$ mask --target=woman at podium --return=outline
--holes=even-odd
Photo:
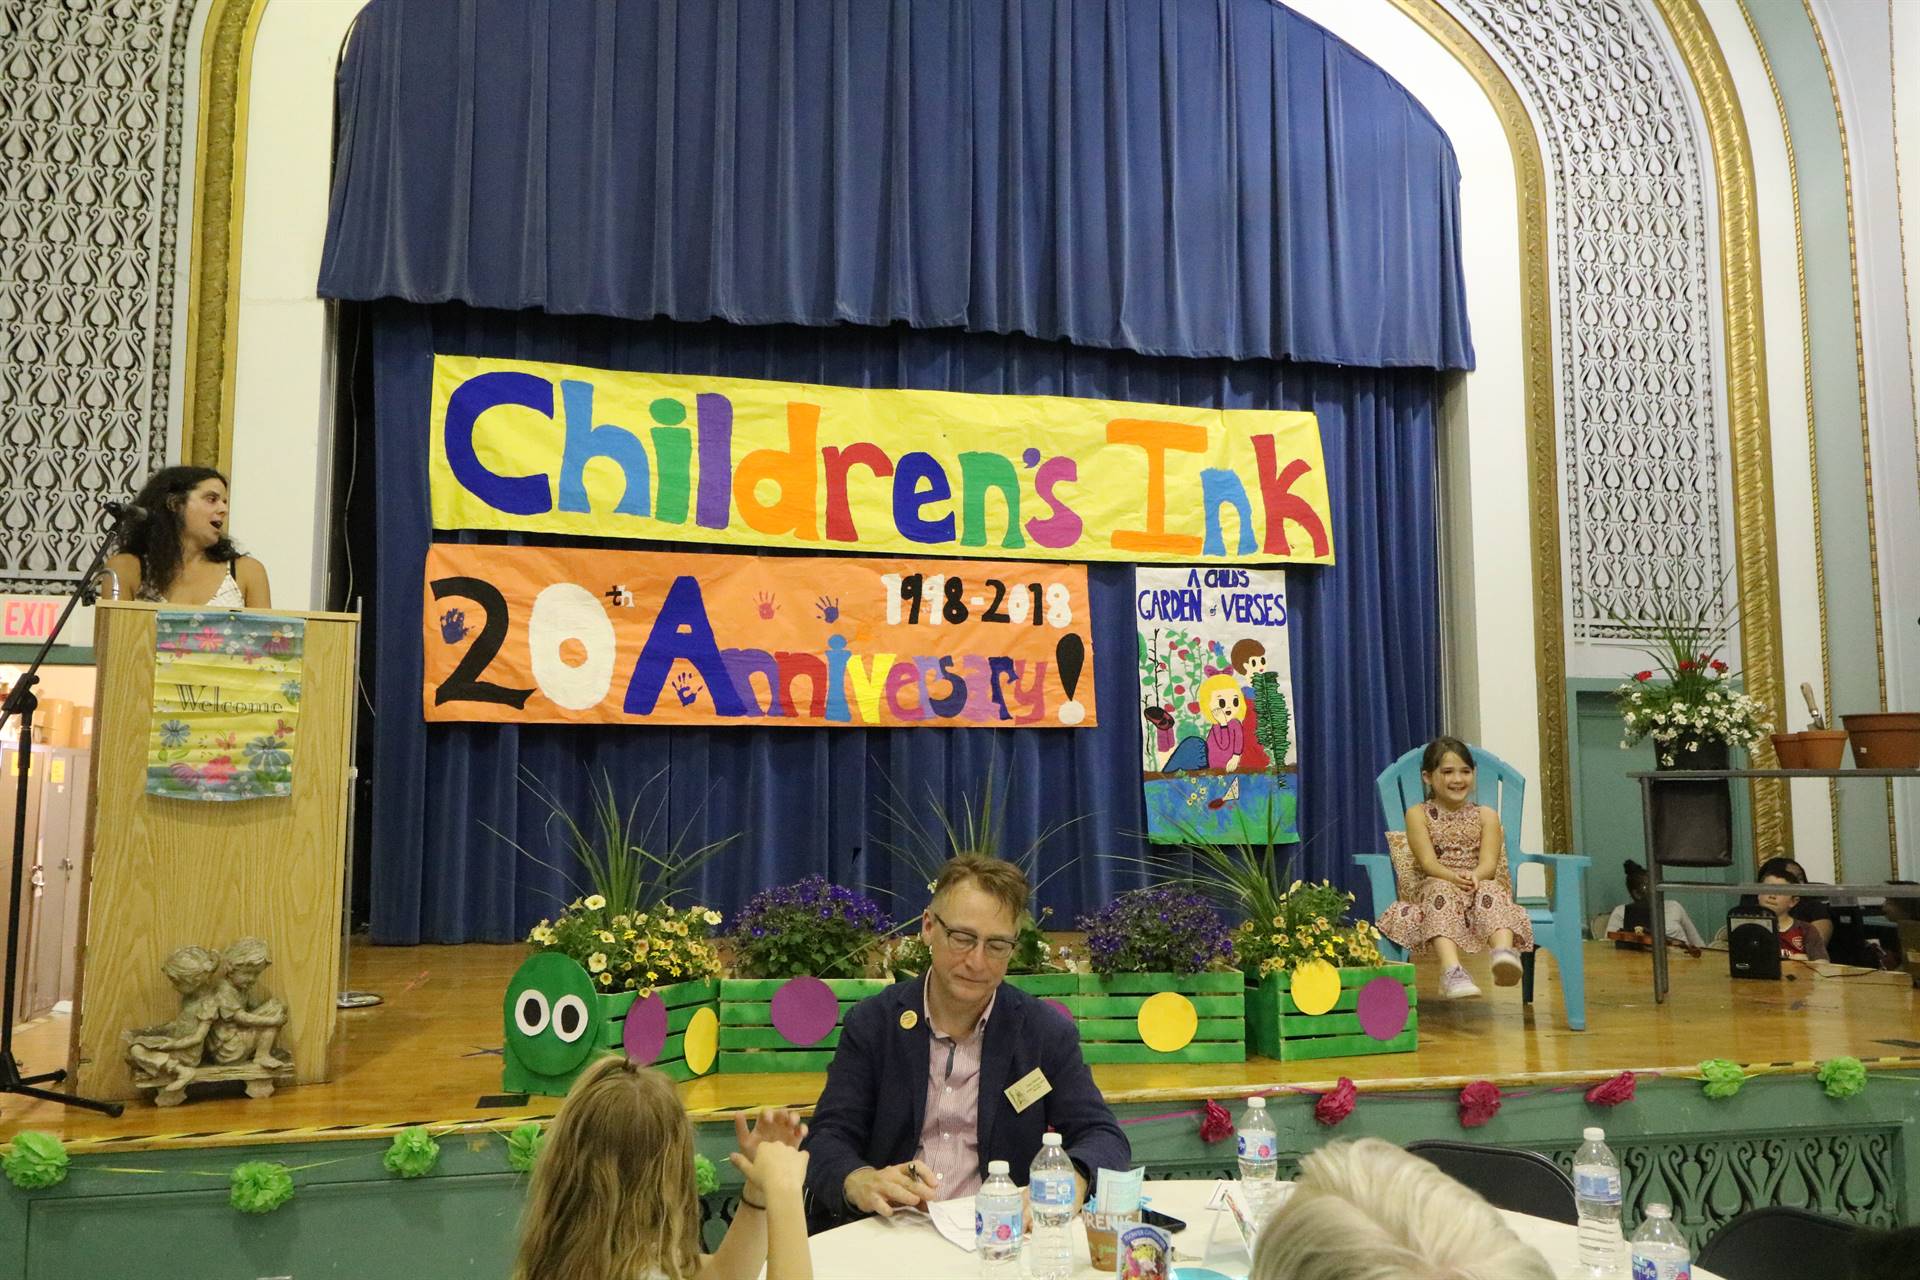
[[[228,484],[223,474],[211,468],[173,465],[153,474],[134,498],[133,512],[121,525],[116,554],[106,560],[106,569],[116,577],[122,598],[215,608],[271,608],[268,574],[258,560],[240,553],[228,535]]]

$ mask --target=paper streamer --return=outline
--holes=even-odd
[[[1404,1030],[1408,1017],[1409,1007],[1405,988],[1398,980],[1383,976],[1372,980],[1362,987],[1357,999],[1357,1014],[1362,1030],[1372,1038],[1382,1042],[1392,1040]]]
[[[1161,992],[1148,997],[1139,1010],[1136,1021],[1142,1041],[1153,1051],[1165,1053],[1176,1052],[1191,1043],[1197,1030],[1198,1015],[1194,1005],[1185,995],[1173,992]]]
[[[639,1066],[652,1065],[660,1056],[666,1041],[668,1017],[664,999],[656,992],[634,1002],[624,1022],[622,1041],[628,1058]]]
[[[1341,987],[1338,969],[1324,960],[1313,960],[1295,970],[1291,980],[1291,998],[1300,1012],[1310,1015],[1320,1015],[1332,1010],[1339,1000]]]
[[[838,1020],[838,1002],[832,990],[819,977],[803,976],[790,979],[775,994],[771,1002],[771,1015],[774,1028],[792,1044],[805,1047],[816,1043],[831,1033]]]

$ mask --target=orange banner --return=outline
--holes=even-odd
[[[428,553],[424,591],[424,710],[427,721],[786,725],[817,727],[1090,727],[1096,723],[1085,566],[1034,562],[735,555],[437,544]]]

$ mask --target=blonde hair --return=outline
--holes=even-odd
[[[686,1113],[668,1077],[618,1056],[606,1056],[590,1065],[575,1082],[541,1144],[523,1219],[513,1280],[628,1280],[657,1272],[673,1280],[689,1280],[699,1265],[700,1211],[695,1186],[693,1132]]]
[[[1219,674],[1208,678],[1200,684],[1197,696],[1201,709],[1200,715],[1210,718],[1210,709],[1213,697],[1218,692],[1230,692],[1236,695],[1241,695],[1241,686],[1232,674]],[[1243,703],[1235,719],[1245,719],[1245,707]]]
[[[1024,872],[1011,862],[984,853],[961,853],[952,858],[941,867],[933,887],[933,901],[938,902],[945,891],[957,884],[972,884],[1007,908],[1017,924],[1025,917],[1030,895],[1029,883]]]
[[[1554,1280],[1553,1271],[1539,1252],[1520,1240],[1485,1200],[1426,1161],[1380,1139],[1335,1142],[1304,1158],[1293,1194],[1268,1220],[1258,1238],[1250,1280]]]

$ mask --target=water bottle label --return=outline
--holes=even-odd
[[[1608,1203],[1618,1203],[1621,1199],[1621,1180],[1617,1170],[1601,1168],[1576,1169],[1576,1191],[1580,1198]]]
[[[1637,1252],[1632,1256],[1631,1267],[1632,1280],[1691,1280],[1692,1275],[1690,1261],[1677,1259],[1658,1259]]]
[[[1040,1175],[1031,1179],[1029,1191],[1032,1203],[1039,1206],[1060,1207],[1070,1207],[1074,1196],[1075,1182],[1071,1176],[1056,1175]]]
[[[1237,1136],[1237,1149],[1239,1157],[1266,1160],[1275,1158],[1275,1148],[1271,1139],[1263,1137],[1254,1140],[1252,1145],[1246,1135],[1242,1134]]]
[[[976,1240],[983,1244],[993,1243],[1009,1244],[1018,1242],[1021,1229],[1021,1219],[1019,1213],[1010,1214],[997,1211],[990,1215],[984,1214],[977,1210],[975,1222]]]

